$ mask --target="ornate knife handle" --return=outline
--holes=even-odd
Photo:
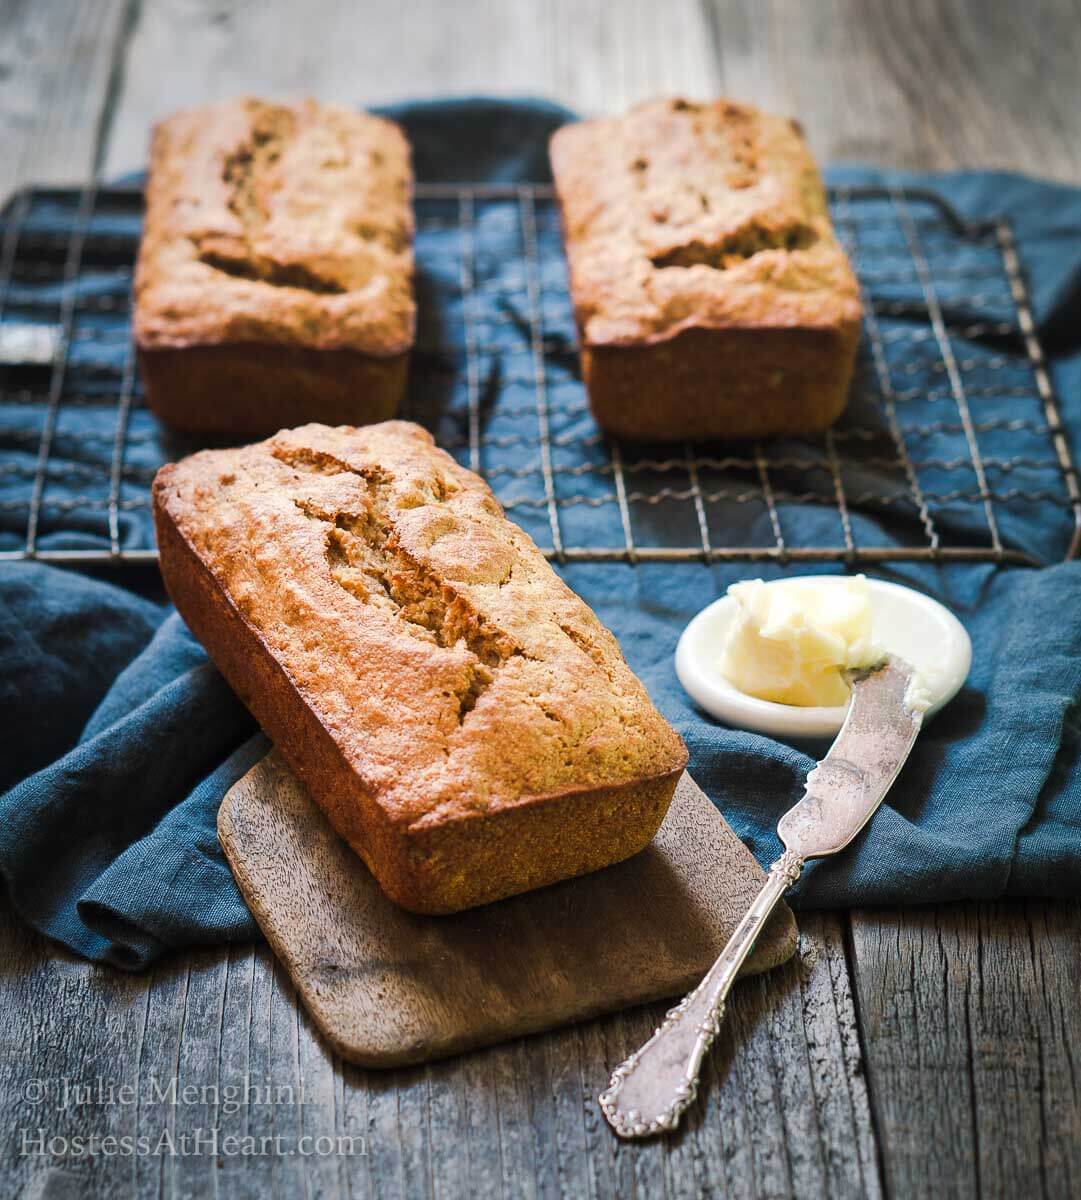
[[[598,1097],[603,1113],[616,1133],[623,1138],[641,1138],[674,1129],[696,1094],[700,1067],[706,1051],[719,1030],[729,989],[780,898],[799,878],[805,860],[789,849],[770,868],[767,880],[724,949],[696,989],[668,1014],[651,1039],[616,1069],[606,1090]]]

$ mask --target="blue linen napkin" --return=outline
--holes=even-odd
[[[138,970],[172,947],[255,937],[257,929],[239,897],[216,840],[215,816],[222,795],[265,751],[268,743],[164,600],[152,566],[91,574],[26,563],[0,564],[0,789],[0,867],[15,907],[35,927],[87,957]],[[972,677],[959,696],[924,732],[904,773],[868,830],[843,856],[810,866],[793,896],[797,907],[822,907],[1021,895],[1081,895],[1081,767],[1078,760],[1081,683],[1081,563],[1039,569],[912,565],[874,572],[924,590],[952,608],[970,631],[975,649]],[[781,566],[674,564],[571,564],[560,571],[614,632],[660,708],[689,742],[692,773],[764,865],[778,854],[775,821],[798,797],[818,747],[796,747],[722,726],[696,709],[675,682],[671,656],[684,623],[738,578],[782,576]],[[829,173],[832,183],[897,182],[934,188],[970,217],[1007,213],[1012,221],[1076,457],[1081,421],[1081,191],[1012,176],[974,172],[926,178],[850,167]],[[546,136],[570,115],[544,103],[457,101],[402,106],[392,111],[413,141],[418,176],[426,181],[546,179]],[[85,467],[112,444],[77,407],[63,415],[54,457],[71,469],[49,485],[63,519],[43,521],[41,545],[107,547],[103,509],[64,510],[63,500],[86,490]],[[18,531],[3,498],[30,470],[38,433],[12,398],[0,394],[0,544]],[[120,520],[122,545],[146,545],[149,529],[140,446],[160,436],[149,413],[138,410]],[[1003,531],[1007,544],[1028,548],[1050,564],[1063,556],[1063,514],[1035,506],[1012,513]],[[620,544],[618,510],[582,506],[580,538]],[[906,539],[900,518],[855,512],[856,534],[881,543]],[[783,515],[790,542],[819,539],[820,508],[786,506]],[[503,358],[520,349],[521,331],[510,324],[505,351],[485,359],[481,393],[510,377]],[[439,318],[438,244],[429,277],[421,279],[422,332]],[[513,513],[539,541],[546,541],[543,507]],[[123,356],[127,340],[114,328],[93,351]],[[995,297],[973,297],[971,319],[994,318]],[[493,271],[520,269],[521,250],[508,245],[505,261],[487,265]],[[1006,399],[986,401],[983,418],[1010,414]],[[108,286],[88,268],[78,286],[90,291]],[[589,417],[568,423],[565,434],[589,436]],[[581,394],[571,365],[561,387]]]

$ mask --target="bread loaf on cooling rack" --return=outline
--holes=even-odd
[[[594,415],[601,426],[619,437],[660,440],[812,433],[827,428],[845,407],[860,327],[859,286],[830,225],[820,175],[796,123],[727,101],[697,103],[675,99],[649,102],[620,117],[564,126],[551,139],[551,158],[561,212],[584,375]]]
[[[153,137],[143,237],[136,270],[134,330],[148,405],[169,424],[186,431],[263,434],[311,420],[359,424],[394,416],[404,390],[408,355],[414,337],[412,176],[408,143],[396,125],[381,118],[309,100],[286,106],[246,98],[174,115],[157,126]]]

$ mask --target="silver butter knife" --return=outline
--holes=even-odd
[[[798,879],[807,860],[834,854],[846,848],[879,806],[909,755],[922,723],[923,712],[908,701],[915,671],[904,660],[890,655],[874,669],[849,673],[852,695],[846,719],[828,754],[808,775],[804,798],[779,821],[778,832],[786,851],[771,866],[765,884],[700,985],[669,1013],[651,1039],[617,1068],[598,1102],[614,1131],[623,1138],[639,1138],[674,1129],[694,1099],[701,1062],[719,1027],[729,989],[779,900]]]

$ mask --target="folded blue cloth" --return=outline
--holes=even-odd
[[[116,677],[70,751],[8,793],[3,802],[2,860],[16,906],[31,923],[90,958],[103,958],[129,968],[145,965],[169,946],[251,937],[254,927],[220,852],[215,827],[218,805],[227,788],[266,753],[269,744],[174,613],[154,629],[124,593],[95,583],[78,608],[80,623],[70,627],[77,653],[88,622],[98,629],[98,657],[80,656],[81,677],[67,680],[71,704],[92,691],[95,678]],[[46,643],[32,637],[35,595],[67,595],[73,604],[87,582],[32,564],[19,603],[4,606],[4,636],[25,663],[23,679],[47,678],[55,657],[69,648],[50,629]],[[64,702],[40,709],[31,693],[20,704],[54,739],[67,721],[79,718]],[[20,706],[5,669],[4,714]]]
[[[90,958],[137,970],[172,948],[256,936],[215,838],[215,816],[222,794],[267,750],[266,740],[164,600],[151,566],[89,575],[28,562],[0,565],[0,789],[0,867],[17,910],[38,929]],[[869,828],[844,855],[809,867],[793,896],[797,906],[814,907],[992,897],[1081,894],[1081,777],[1078,706],[1081,689],[1081,563],[1030,567],[908,565],[875,572],[932,594],[957,613],[974,639],[974,663],[968,685],[923,734],[903,775]],[[571,564],[560,571],[614,632],[657,703],[689,743],[692,773],[764,865],[779,853],[774,824],[801,793],[802,781],[822,747],[797,747],[726,728],[698,711],[679,688],[671,665],[675,643],[686,622],[737,578],[783,576],[781,566],[674,564]],[[844,168],[830,173],[832,183],[897,183],[934,189],[970,218],[1006,213],[1012,221],[1075,455],[1081,422],[1081,192],[1011,176],[969,173],[929,178]],[[421,179],[514,181],[546,178],[546,136],[569,115],[549,105],[460,101],[400,107],[393,114],[407,126]],[[94,414],[75,405],[60,424],[53,459],[65,467],[49,484],[56,510],[43,513],[42,546],[108,546],[103,504],[64,508],[63,501],[87,491],[97,457],[107,464],[113,429],[93,426]],[[16,489],[31,474],[37,434],[22,406],[0,394],[0,544],[16,544],[22,528]],[[119,533],[125,547],[149,544],[145,489],[159,432],[149,414],[137,409],[123,490]],[[1012,507],[1003,522],[1003,540],[1051,564],[1061,559],[1070,529],[1061,506]],[[529,336],[511,311],[496,349],[482,359],[481,398],[509,383]],[[858,539],[909,542],[916,517],[868,507],[852,515]],[[566,518],[581,521],[576,541],[619,545],[622,539],[617,507],[582,505]],[[781,512],[790,544],[822,539],[828,508],[787,504]],[[421,338],[440,321],[438,240],[421,272]],[[1001,295],[962,296],[973,322],[1000,320]],[[548,542],[545,509],[526,505],[513,513],[539,542]],[[1012,400],[991,395],[980,401],[980,421],[1010,420]],[[480,267],[494,273],[522,270],[522,248],[509,239],[505,255]],[[569,353],[566,379],[551,381],[553,405],[581,394]],[[569,413],[561,434],[585,439],[593,432],[588,416]],[[94,354],[125,353],[123,332],[94,346]],[[88,267],[79,283],[87,291],[108,285]],[[571,344],[569,312],[549,316]],[[758,520],[743,508],[731,520]]]

